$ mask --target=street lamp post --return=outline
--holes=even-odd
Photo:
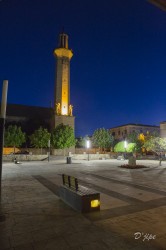
[[[4,130],[6,114],[6,107],[7,97],[8,81],[6,80],[3,81],[2,98],[1,105],[0,122],[0,197],[1,195],[1,187],[2,171],[3,154],[4,137]]]
[[[125,157],[124,157],[126,160],[126,155],[127,143],[126,138],[124,142],[125,153]]]
[[[88,162],[89,160],[89,152],[90,144],[90,140],[88,140],[86,141],[86,145],[88,152]]]
[[[48,163],[50,159],[50,138],[48,141]]]

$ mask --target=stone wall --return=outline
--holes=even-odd
[[[75,124],[74,126],[75,122],[75,118],[74,116],[60,115],[55,115],[55,127],[62,123],[65,125],[69,125],[71,127],[75,130]]]
[[[67,156],[71,154],[75,154],[75,147],[72,147],[68,149],[52,149],[51,151],[51,155],[60,156]]]
[[[95,154],[89,154],[83,153],[85,154],[74,154],[72,155],[72,159],[79,160],[88,160],[89,157],[89,160],[103,160],[112,158],[110,156],[110,154],[97,154],[99,153]]]
[[[39,161],[46,160],[48,157],[49,156],[45,154],[43,155],[33,155],[29,154],[31,155],[14,155],[16,156],[12,155],[4,155],[3,157],[3,161],[8,162],[6,161],[11,162],[13,162],[15,158],[18,159],[16,160],[21,162],[24,161]]]

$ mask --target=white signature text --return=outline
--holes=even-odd
[[[136,240],[141,238],[143,240],[141,241],[146,241],[147,239],[147,241],[151,240],[155,240],[156,239],[156,235],[151,234],[149,233],[138,232],[134,233],[134,235]]]

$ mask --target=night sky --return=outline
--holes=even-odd
[[[158,125],[162,121],[166,120],[166,13],[145,0],[80,0],[0,0],[0,87],[4,78],[9,80],[8,103],[49,107],[53,101],[53,96],[55,76],[55,59],[52,51],[58,46],[58,36],[63,26],[69,37],[69,47],[73,49],[74,55],[71,61],[71,102],[74,107],[74,114],[76,118],[76,136],[91,135],[95,129],[102,127],[108,128],[129,123],[136,123]]]

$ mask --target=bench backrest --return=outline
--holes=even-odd
[[[78,179],[72,176],[67,176],[69,175],[62,174],[63,185],[67,187],[76,190],[74,191],[78,191]]]

